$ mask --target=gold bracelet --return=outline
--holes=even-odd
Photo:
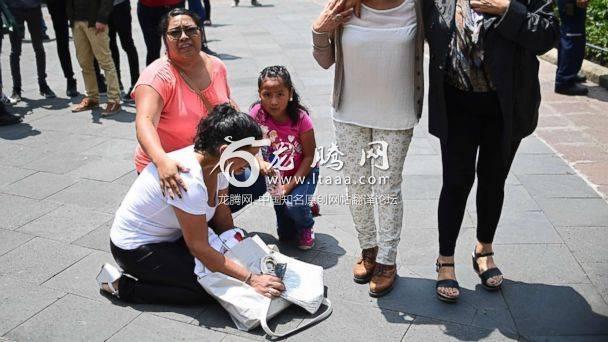
[[[250,272],[243,282],[246,284],[250,285],[249,283],[252,277],[253,273],[251,272]]]

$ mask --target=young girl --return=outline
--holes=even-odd
[[[278,236],[281,241],[297,239],[298,248],[305,250],[311,249],[314,245],[314,220],[310,205],[314,193],[319,172],[318,167],[312,166],[316,146],[313,125],[306,108],[300,104],[299,96],[293,86],[290,75],[286,68],[282,66],[270,66],[262,70],[258,79],[258,88],[260,100],[252,105],[250,113],[261,127],[265,137],[271,141],[264,154],[266,161],[270,163],[277,172],[278,184],[278,195],[282,197],[279,203],[275,202],[274,208],[277,216]]]

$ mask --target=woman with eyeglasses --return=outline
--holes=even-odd
[[[167,153],[183,148],[192,144],[198,122],[209,114],[216,105],[229,102],[238,109],[230,96],[226,67],[222,61],[201,51],[201,19],[195,14],[183,8],[177,8],[170,11],[161,21],[160,28],[166,48],[166,55],[151,63],[142,73],[132,93],[136,106],[136,130],[139,144],[135,153],[136,170],[139,174],[151,161],[156,166],[162,191],[168,197],[182,197],[184,191],[188,190],[179,173],[188,172],[188,168],[169,158]],[[249,188],[235,188],[231,186],[231,194],[244,192],[251,195],[254,200],[266,191],[263,177],[253,185]],[[241,200],[238,206],[231,206],[232,212],[240,209],[244,204]],[[247,172],[239,177],[247,180],[249,173]]]

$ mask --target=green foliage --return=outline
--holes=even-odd
[[[590,0],[587,12],[586,30],[588,43],[607,49],[608,49],[608,0]],[[598,63],[604,65],[608,65],[608,53],[599,51],[588,47],[586,57]]]

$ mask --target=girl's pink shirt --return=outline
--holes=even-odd
[[[134,99],[134,92],[140,84],[152,87],[161,97],[163,101],[163,106],[157,127],[157,131],[163,150],[168,153],[193,144],[199,122],[208,115],[206,108],[200,98],[185,82],[178,72],[171,64],[166,57],[162,57],[149,65],[141,74],[131,95]],[[229,102],[230,96],[230,90],[227,80],[227,72],[225,64],[216,57],[209,56],[212,63],[212,79],[210,85],[201,92],[208,99],[213,106]],[[152,161],[139,144],[136,149],[134,159],[137,172],[140,172]]]
[[[301,135],[313,129],[313,124],[311,118],[304,110],[300,110],[298,123],[293,124],[291,120],[283,123],[277,122],[268,114],[264,110],[259,102],[251,108],[250,114],[261,127],[265,138],[270,139],[269,153],[271,154],[278,151],[282,151],[278,157],[281,161],[280,164],[283,168],[281,175],[285,177],[293,176],[298,170],[301,164],[303,157],[303,149]]]

